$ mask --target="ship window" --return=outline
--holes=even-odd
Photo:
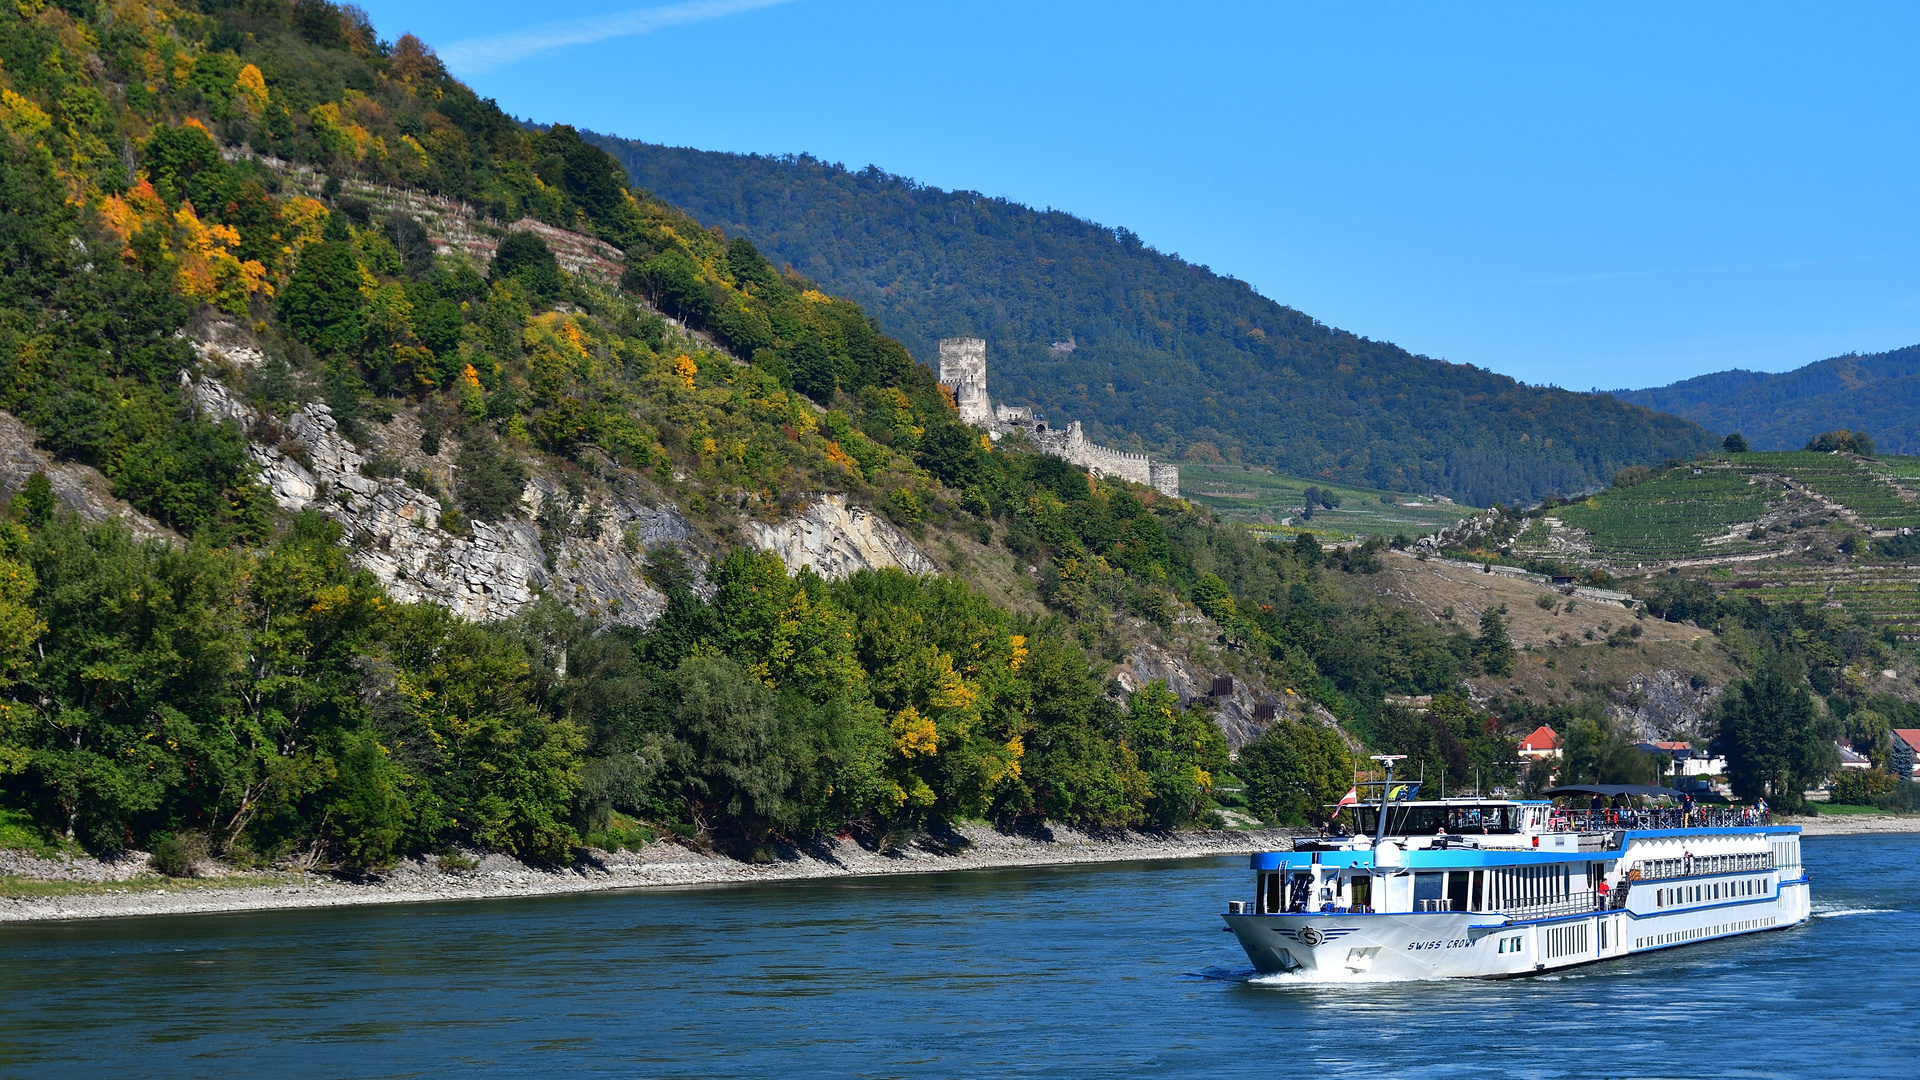
[[[1462,911],[1468,909],[1470,879],[1467,871],[1456,871],[1449,874],[1447,898],[1448,902],[1447,909],[1453,911]]]
[[[1371,876],[1356,876],[1351,880],[1350,895],[1351,905],[1356,908],[1371,906]]]
[[[1484,871],[1472,871],[1471,901],[1470,910],[1482,911],[1487,910],[1483,889],[1486,875]]]
[[[1437,906],[1436,902],[1442,898],[1445,874],[1437,873],[1415,873],[1414,911],[1430,910]]]

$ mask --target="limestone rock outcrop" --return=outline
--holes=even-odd
[[[1609,712],[1637,738],[1653,740],[1704,738],[1708,733],[1704,723],[1722,687],[1710,686],[1687,671],[1670,668],[1661,668],[1651,674],[1636,674],[1627,679],[1626,692],[1610,692]]]
[[[1216,698],[1212,694],[1214,675],[1210,672],[1196,672],[1189,659],[1150,642],[1138,643],[1115,668],[1110,675],[1130,694],[1156,679],[1164,680],[1185,707],[1197,703],[1211,707],[1215,721],[1235,750],[1262,733],[1275,720],[1260,718],[1259,707],[1272,704],[1276,720],[1329,722],[1316,713],[1303,696],[1267,693],[1242,679],[1234,679],[1233,692]]]
[[[178,535],[111,494],[111,484],[96,470],[83,465],[57,461],[36,446],[36,436],[32,428],[10,413],[0,410],[0,487],[9,495],[19,492],[34,472],[44,473],[49,479],[55,497],[84,521],[98,523],[112,517],[120,517],[135,538],[179,541]]]
[[[864,508],[849,506],[844,495],[817,496],[800,515],[777,525],[747,522],[747,531],[754,546],[777,553],[790,569],[805,565],[828,579],[842,579],[859,570],[898,567],[916,575],[935,571],[935,565],[910,540],[882,517]]]
[[[664,610],[665,598],[642,574],[646,548],[685,541],[692,535],[686,522],[672,507],[656,508],[632,498],[567,506],[566,520],[581,523],[562,538],[544,537],[532,521],[517,517],[495,522],[472,521],[458,534],[443,529],[441,502],[403,479],[366,476],[367,457],[341,434],[328,406],[314,402],[280,423],[257,415],[214,378],[191,380],[192,395],[204,417],[236,420],[255,436],[251,453],[278,505],[290,511],[317,509],[339,523],[354,562],[374,574],[397,600],[438,602],[469,619],[490,620],[513,614],[544,589],[586,614],[611,622],[644,625]],[[530,517],[566,493],[536,476],[521,498]],[[277,424],[280,441],[271,445],[258,437]]]

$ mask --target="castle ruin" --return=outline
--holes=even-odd
[[[1036,417],[1030,406],[994,406],[986,390],[986,342],[976,338],[952,338],[939,341],[939,382],[952,392],[961,420],[972,426],[986,428],[995,440],[1016,429],[1025,433],[1040,451],[1083,467],[1096,477],[1112,476],[1145,485],[1174,498],[1179,496],[1179,470],[1175,464],[1154,461],[1146,455],[1124,452],[1088,442],[1078,420],[1070,422],[1062,429]]]

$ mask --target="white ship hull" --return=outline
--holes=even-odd
[[[1287,974],[1309,981],[1381,981],[1453,978],[1506,978],[1540,974],[1589,963],[1700,942],[1797,926],[1809,917],[1809,886],[1805,876],[1779,885],[1776,895],[1657,913],[1618,910],[1527,921],[1511,921],[1497,913],[1453,912],[1423,913],[1225,915],[1226,921],[1261,974]]]
[[[1700,942],[1794,927],[1809,919],[1811,886],[1800,861],[1798,828],[1768,825],[1746,810],[1599,809],[1572,812],[1541,801],[1464,799],[1394,804],[1399,832],[1297,840],[1293,851],[1255,854],[1253,900],[1229,902],[1225,919],[1257,971],[1319,981],[1519,977]]]

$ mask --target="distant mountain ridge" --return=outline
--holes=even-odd
[[[1401,491],[1437,491],[1479,505],[1574,491],[1606,482],[1624,465],[1688,456],[1714,443],[1700,426],[1607,397],[1525,385],[1474,366],[1448,363],[1334,328],[1255,293],[1249,285],[1148,247],[1130,231],[982,195],[923,186],[873,167],[857,173],[807,157],[748,156],[682,149],[582,133],[627,166],[636,184],[731,234],[743,234],[769,255],[856,302],[922,360],[932,360],[940,337],[977,336],[989,340],[989,383],[995,399],[1083,421],[1089,438],[1121,449],[1200,461],[1223,459],[1270,466],[1284,473]]]
[[[1798,449],[1815,433],[1842,428],[1867,431],[1883,453],[1920,454],[1920,345],[1876,354],[1845,354],[1780,374],[1735,370],[1704,375],[1662,387],[1613,392],[1621,400],[1681,416],[1717,433],[1741,432],[1755,450]]]

